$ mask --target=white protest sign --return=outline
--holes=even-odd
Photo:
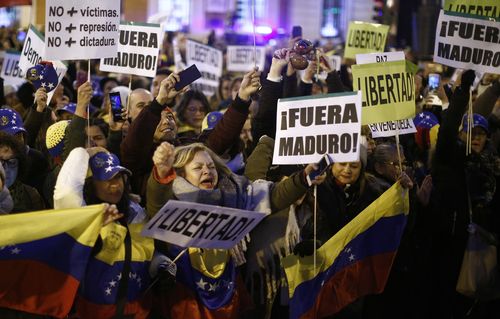
[[[372,53],[364,54],[356,54],[356,63],[359,64],[377,63],[382,62],[390,62],[394,61],[405,60],[405,55],[403,51],[397,51],[395,52]]]
[[[500,43],[499,39],[500,27],[500,22],[491,21],[469,17],[464,17],[463,15],[441,10],[436,30],[436,35],[434,55],[434,61],[443,64],[462,69],[473,69],[485,73],[493,73],[500,74]]]
[[[317,163],[325,153],[329,154],[334,162],[349,162],[359,160],[359,150],[361,123],[361,91],[319,95],[312,97],[305,97],[282,99],[278,100],[276,141],[274,151],[273,164],[300,164]]]
[[[169,200],[155,216],[143,228],[142,235],[146,237],[150,237],[174,244],[183,247],[192,247],[222,249],[229,249],[233,247],[261,221],[267,214],[250,211],[183,201]]]
[[[397,134],[401,135],[415,133],[416,129],[412,119],[403,119],[405,120],[391,121],[381,123],[369,124],[368,125],[371,131],[373,138],[386,137],[394,136]]]
[[[381,122],[383,123],[376,123],[368,124],[373,138],[396,136],[397,134],[401,135],[415,133],[416,131],[415,125],[411,119],[402,119],[404,120]],[[405,60],[405,55],[403,51],[399,51],[395,52],[372,53],[366,54],[356,54],[356,60],[357,64],[365,64],[385,62],[389,62]]]
[[[100,64],[100,71],[112,72],[136,75],[150,77],[155,77],[158,63],[158,55],[162,39],[163,33],[159,24],[136,23],[125,23],[120,24],[120,33],[118,51],[115,57],[101,59]]]
[[[191,40],[187,40],[186,45],[186,65],[190,65],[195,64],[202,76],[202,77],[191,84],[191,87],[196,90],[201,91],[208,96],[212,96],[217,91],[219,83],[219,78],[222,74],[223,58],[222,51],[216,49]]]
[[[254,46],[227,46],[227,70],[235,72],[246,72],[251,71],[254,67]],[[265,47],[256,47],[256,55],[257,65],[259,70],[263,70],[265,65]]]
[[[24,74],[31,67],[37,65],[43,60],[44,54],[45,45],[43,36],[34,26],[30,25],[25,40],[23,47],[19,65]]]
[[[19,86],[23,84],[26,80],[23,73],[19,67],[19,62],[21,53],[16,51],[6,51],[4,55],[3,63],[2,65],[1,76],[4,80],[4,84],[9,84]]]
[[[61,0],[46,0],[45,31],[46,42],[45,58],[53,60],[65,60],[88,59],[116,56],[118,44],[120,13],[120,1],[112,0],[102,0],[98,1],[84,0],[75,1]]]

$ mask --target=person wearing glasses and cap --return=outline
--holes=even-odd
[[[146,220],[144,209],[131,199],[129,192],[129,180],[131,172],[120,164],[118,157],[100,146],[86,149],[78,147],[72,150],[63,165],[58,176],[54,192],[54,209],[73,208],[88,205],[105,203],[109,205],[105,211],[104,224],[90,260],[75,303],[77,315],[81,318],[111,318],[134,315],[130,318],[147,318],[150,310],[151,295],[144,292],[150,283],[149,267],[154,248],[153,240],[142,237],[140,233]]]

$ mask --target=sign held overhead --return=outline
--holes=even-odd
[[[201,91],[208,96],[212,96],[217,91],[219,83],[219,79],[222,75],[223,59],[222,51],[219,50],[192,40],[187,40],[186,47],[186,64],[189,65],[195,64],[202,75],[202,77],[190,85],[195,89]]]
[[[118,50],[114,57],[106,58],[101,59],[100,66],[100,71],[138,75],[140,76],[155,77],[158,63],[158,55],[163,33],[159,24],[134,23],[130,22],[120,24],[120,32]]]
[[[361,90],[363,96],[362,121],[362,125],[411,118],[413,118],[415,113],[415,85],[414,74],[416,70],[414,65],[410,62],[406,61],[395,61],[391,62],[386,62],[357,65],[352,65],[353,83],[354,90]]]
[[[251,71],[254,67],[254,46],[227,46],[227,70],[235,72],[247,72]],[[265,47],[257,47],[257,60],[256,65],[258,66],[259,70],[263,70],[265,65]]]
[[[318,162],[325,153],[330,155],[333,161],[346,162],[359,160],[359,140],[361,125],[361,92],[347,92],[335,94],[319,95],[311,97],[280,99],[278,103],[276,140],[273,159],[273,164],[305,164]]]
[[[344,57],[354,59],[357,54],[379,52],[384,52],[386,41],[389,30],[389,26],[385,25],[355,21],[350,23],[346,39],[346,43]]]
[[[441,10],[436,31],[436,38],[434,54],[434,61],[457,68],[466,69],[472,69],[484,73],[493,73],[500,74],[500,22],[491,21],[469,17]]]
[[[64,60],[89,59],[115,56],[117,51],[118,43],[120,12],[120,1],[110,0],[91,1],[89,0],[69,1],[65,0],[46,0],[46,24],[45,22],[46,49],[45,54],[47,59],[55,60],[57,59]]]

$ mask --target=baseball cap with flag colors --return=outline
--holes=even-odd
[[[97,153],[90,158],[90,167],[92,174],[93,178],[100,181],[106,181],[111,179],[117,174],[121,172],[131,175],[131,172],[126,168],[120,165],[119,160],[115,154],[109,153],[103,151]]]
[[[11,135],[14,135],[20,132],[26,133],[22,119],[21,115],[17,111],[10,109],[0,109],[0,131],[3,131]]]

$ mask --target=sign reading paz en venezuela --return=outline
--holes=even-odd
[[[278,101],[276,141],[274,149],[273,164],[305,164],[318,162],[323,155],[327,153],[331,156],[334,162],[344,162],[357,161],[359,157],[359,140],[361,125],[361,92],[346,92],[336,94],[316,95],[312,97],[305,97],[282,99]]]
[[[395,61],[391,62],[386,62],[357,65],[352,65],[353,84],[354,90],[358,90],[362,91],[362,125],[413,118],[415,111],[415,86],[414,75],[416,71],[416,66],[407,61]]]

